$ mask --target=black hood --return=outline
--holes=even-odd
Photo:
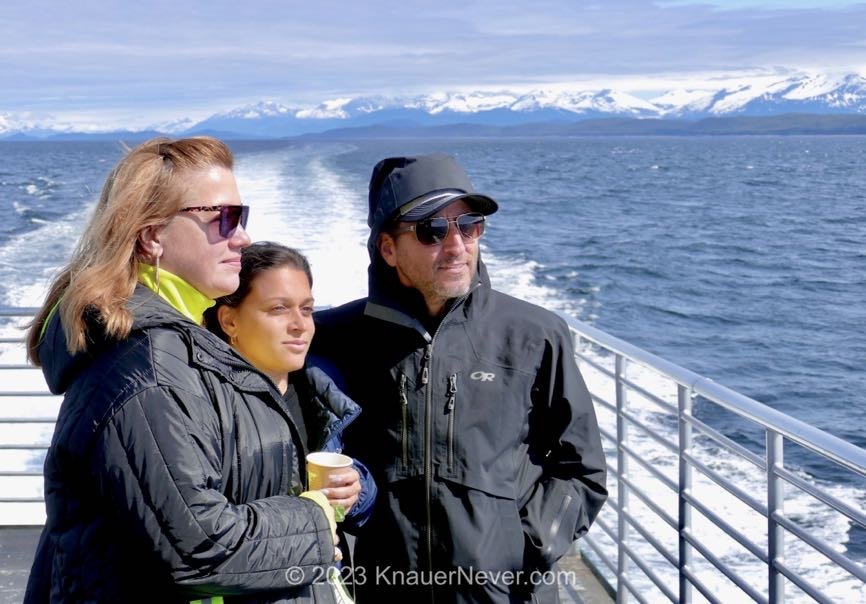
[[[69,353],[66,339],[59,312],[55,310],[50,317],[44,334],[37,348],[37,352],[45,379],[50,391],[54,394],[63,394],[76,376],[93,362],[112,342],[105,337],[102,323],[96,313],[88,314],[85,320],[88,326],[88,350],[74,355]],[[191,322],[143,285],[137,285],[132,297],[128,304],[134,315],[132,331],[163,325]]]

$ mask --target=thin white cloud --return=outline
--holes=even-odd
[[[293,106],[312,106],[328,99],[361,94],[397,95],[445,90],[500,89],[514,90],[575,85],[584,82],[649,94],[673,81],[697,85],[703,80],[753,74],[775,75],[798,70],[861,71],[866,63],[866,4],[826,0],[705,0],[700,2],[635,0],[580,2],[572,0],[475,0],[471,1],[371,0],[363,2],[235,1],[118,3],[105,1],[35,2],[11,3],[0,17],[0,79],[4,84],[0,112],[38,111],[63,116],[118,115],[144,122],[158,114],[160,120],[224,109],[235,103],[271,98]]]

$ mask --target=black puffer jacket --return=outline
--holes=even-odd
[[[181,602],[207,595],[239,596],[242,602],[321,602],[310,585],[333,562],[334,546],[325,515],[315,502],[294,496],[301,488],[292,479],[298,434],[275,386],[212,334],[189,321],[141,285],[130,304],[135,316],[132,334],[121,342],[95,342],[90,353],[69,357],[58,315],[51,319],[38,353],[51,391],[65,395],[44,467],[47,519],[31,574],[25,602]]]
[[[434,591],[436,602],[474,602],[557,601],[556,586],[541,593],[543,574],[588,529],[606,498],[606,466],[592,401],[576,365],[568,326],[553,313],[493,290],[481,261],[475,287],[466,297],[456,300],[439,325],[425,325],[426,311],[421,295],[400,285],[393,271],[374,256],[370,284],[370,297],[316,314],[317,333],[313,346],[324,367],[332,366],[344,381],[345,391],[365,409],[360,418],[346,433],[347,453],[362,453],[380,488],[374,514],[356,543],[354,578],[363,592],[360,602],[409,601],[429,602]]]

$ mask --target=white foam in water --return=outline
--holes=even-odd
[[[560,293],[552,287],[542,283],[536,278],[536,272],[544,267],[540,264],[530,260],[503,258],[492,254],[487,245],[482,243],[481,250],[481,256],[488,270],[492,286],[499,290],[526,301],[533,303],[551,310],[558,310],[566,312],[577,318],[581,318],[586,299],[574,301],[564,299]]]
[[[346,183],[343,177],[326,167],[324,157],[310,157],[305,150],[291,149],[279,155],[244,157],[238,164],[236,170],[241,193],[252,205],[248,230],[254,241],[271,240],[298,248],[307,256],[311,264],[314,278],[314,296],[318,306],[334,306],[365,295],[367,287],[366,216],[366,197],[363,191]]]
[[[7,242],[0,250],[0,281],[15,286],[3,288],[5,295],[0,303],[12,306],[34,307],[40,305],[46,293],[48,284],[58,269],[57,265],[45,261],[46,258],[68,258],[81,232],[82,226],[89,216],[92,209],[92,203],[61,221],[46,223],[38,229],[19,235]]]

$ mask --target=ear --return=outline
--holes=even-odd
[[[396,242],[393,236],[387,233],[383,233],[379,236],[378,245],[379,253],[387,264],[391,267],[396,267]]]
[[[237,320],[237,309],[229,306],[223,305],[217,311],[217,318],[224,333],[232,339],[236,336],[238,331]]]
[[[150,226],[139,233],[137,240],[137,247],[142,255],[150,259],[154,259],[163,255],[163,249],[161,239],[161,235],[162,227]]]

